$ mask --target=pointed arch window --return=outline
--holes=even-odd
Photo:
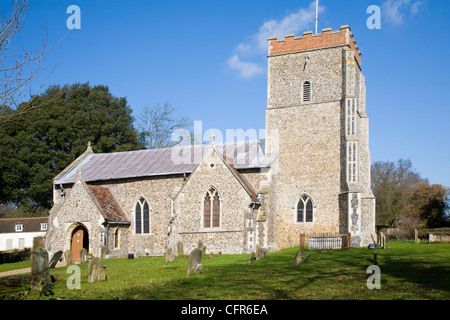
[[[135,233],[138,234],[149,234],[150,232],[150,221],[149,206],[147,202],[144,198],[140,198],[138,202],[136,203],[135,212]]]
[[[220,227],[220,197],[218,192],[215,188],[211,187],[207,192],[204,199],[203,212],[203,228],[216,228]]]
[[[303,195],[300,199],[297,205],[297,222],[313,222],[313,205],[312,200],[309,196],[305,195]]]
[[[114,248],[116,248],[116,249],[120,247],[120,229],[118,228],[116,228],[114,234]]]

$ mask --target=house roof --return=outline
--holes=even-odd
[[[54,178],[54,185],[75,183],[81,169],[82,179],[86,182],[100,181],[129,178],[164,175],[189,173],[193,171],[202,158],[203,154],[209,145],[195,145],[191,146],[180,146],[168,148],[139,150],[135,151],[95,154],[89,146],[87,151]],[[228,158],[236,169],[261,168],[270,166],[270,157],[265,156],[263,152],[262,140],[255,140],[251,141],[236,142],[216,145],[216,149]]]
[[[41,231],[41,223],[48,223],[48,217],[28,217],[24,218],[6,218],[0,219],[0,233],[16,233],[15,225],[22,224],[23,228],[21,232],[37,232]]]
[[[110,190],[106,187],[93,185],[87,185],[92,194],[97,202],[97,203],[105,218],[109,222],[128,222],[127,218],[120,206],[117,202]]]

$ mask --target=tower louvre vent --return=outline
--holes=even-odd
[[[309,81],[305,81],[303,85],[303,89],[302,102],[311,102],[311,83]]]

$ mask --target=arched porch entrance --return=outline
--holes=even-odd
[[[74,261],[80,261],[80,251],[83,247],[84,248],[89,252],[89,235],[87,230],[83,225],[79,225],[74,228],[74,229],[71,236],[71,246],[70,246]]]

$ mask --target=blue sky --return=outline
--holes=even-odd
[[[66,21],[70,15],[65,10],[71,5],[79,5],[81,12],[81,29],[71,31],[59,46],[47,54],[42,75],[34,84],[34,89],[51,74],[46,85],[84,82],[107,85],[114,96],[126,97],[135,117],[140,113],[145,105],[168,102],[175,107],[179,115],[187,115],[193,120],[201,120],[203,132],[214,127],[224,133],[226,129],[264,129],[267,98],[267,57],[266,38],[273,36],[281,38],[292,33],[299,35],[314,28],[314,13],[312,1],[271,0],[167,0],[163,1],[113,0],[32,0],[25,21],[25,26],[16,39],[24,48],[38,48],[45,34],[41,26],[47,24],[50,45],[55,43],[68,31]],[[401,158],[410,159],[418,172],[433,183],[450,186],[450,88],[448,80],[450,65],[448,58],[450,50],[450,0],[320,0],[319,32],[324,28],[339,29],[341,25],[349,25],[362,52],[362,70],[366,78],[367,92],[367,111],[370,118],[370,145],[372,161],[395,161]],[[370,30],[365,23],[370,16],[366,11],[371,4],[381,8],[381,30]]]

